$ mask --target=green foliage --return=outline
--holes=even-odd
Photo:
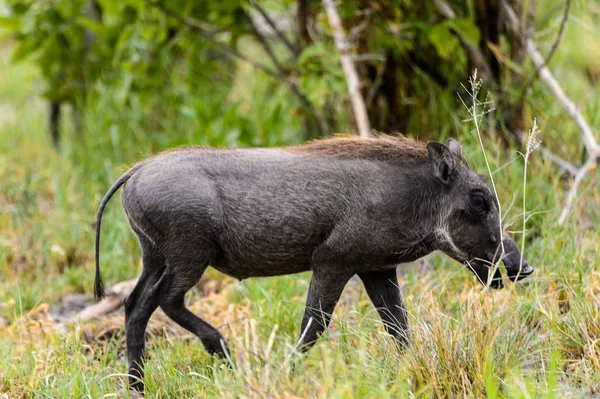
[[[479,30],[470,20],[458,18],[452,18],[441,22],[428,29],[428,36],[431,43],[435,48],[439,56],[446,60],[454,53],[458,51],[459,41],[454,32],[464,40],[472,45],[477,46],[479,42],[480,36]]]
[[[209,43],[194,35],[143,0],[112,1],[58,0],[43,2],[16,0],[8,0],[12,16],[8,20],[19,45],[13,56],[16,61],[31,59],[40,67],[46,85],[44,96],[55,101],[71,103],[80,107],[85,101],[107,101],[103,98],[94,100],[100,96],[109,96],[117,109],[154,108],[159,113],[167,111],[160,104],[177,105],[197,87],[199,79],[207,79],[211,74],[231,74],[231,62],[215,56]],[[208,22],[217,22],[225,30],[217,35],[220,42],[231,44],[237,41],[244,27],[242,10],[239,1],[202,2],[193,4],[180,1],[168,3],[173,10],[191,17],[205,15]],[[208,7],[212,8],[210,13],[202,12]]]
[[[280,31],[295,49],[292,53],[262,19],[254,4],[238,0],[169,1],[125,0],[116,2],[107,0],[5,0],[10,12],[0,20],[0,25],[19,43],[13,58],[36,63],[42,72],[45,98],[72,104],[93,116],[96,102],[112,101],[115,114],[134,114],[141,132],[173,115],[173,109],[180,110],[182,120],[195,119],[194,112],[198,102],[207,102],[206,96],[225,98],[234,89],[236,53],[271,71],[271,80],[286,105],[272,112],[291,112],[299,119],[294,136],[307,138],[326,133],[354,130],[345,81],[326,17],[318,1],[311,1],[310,38],[301,40],[293,18],[296,2],[262,1],[257,3],[281,25]],[[502,23],[481,19],[481,9],[498,5],[450,0],[445,2],[452,11],[450,17],[434,2],[394,1],[363,2],[352,0],[341,3],[339,9],[354,52],[367,58],[357,64],[373,127],[377,130],[417,135],[447,129],[444,116],[461,108],[454,102],[456,90],[477,64],[466,46],[478,49],[489,64],[496,64],[517,75],[528,71],[513,46],[519,42],[500,30],[501,39],[488,37],[488,29]],[[500,126],[514,125],[515,121],[503,119],[514,109],[521,116],[522,90],[512,73],[501,73],[487,81],[499,111],[496,115]],[[553,20],[544,13],[556,0],[547,0],[548,7],[541,7],[537,29],[547,29]],[[239,131],[218,142],[232,144],[236,136],[249,145],[259,144],[255,139],[244,139],[245,127],[240,127]],[[264,72],[255,68],[247,75],[250,80],[266,79]],[[252,22],[263,27],[254,32]],[[428,118],[423,118],[422,109],[427,109]],[[290,82],[300,91],[290,90]],[[211,82],[215,88],[203,90]],[[175,136],[171,142],[182,142]],[[227,103],[229,112],[236,113]]]
[[[156,3],[145,0],[125,0],[116,2],[105,0],[54,0],[41,2],[33,0],[6,0],[11,13],[1,21],[20,45],[13,55],[16,61],[27,59],[32,61],[41,69],[45,86],[44,96],[55,101],[71,103],[80,108],[100,97],[113,97],[115,109],[136,111],[136,107],[153,108],[153,115],[163,115],[165,104],[172,108],[191,110],[190,101],[207,101],[197,89],[203,79],[219,83],[218,96],[225,95],[233,82],[233,65],[231,56],[225,56],[225,47],[233,48],[277,72],[289,74],[312,105],[312,111],[295,101],[293,93],[288,93],[287,107],[303,119],[311,119],[311,111],[332,128],[339,125],[342,131],[351,129],[350,114],[346,108],[332,105],[347,97],[347,89],[327,21],[317,2],[313,4],[313,35],[310,42],[292,56],[277,38],[265,37],[275,51],[280,67],[260,54],[265,50],[254,45],[247,49],[248,37],[256,39],[248,22],[258,14],[248,3],[237,0],[189,2],[185,0]],[[467,59],[457,37],[476,46],[480,39],[479,30],[468,16],[446,19],[440,18],[433,7],[415,8],[404,2],[393,3],[376,2],[364,21],[365,27],[356,39],[368,43],[367,47],[355,51],[389,55],[397,59],[406,58],[406,52],[434,52],[443,60],[453,60],[443,73],[456,79],[465,75]],[[364,5],[357,1],[347,1],[340,8],[341,15],[348,19],[363,11]],[[293,12],[294,2],[263,3],[268,12]],[[283,32],[291,42],[297,42],[294,29],[284,28]],[[186,18],[200,30],[185,25],[177,18]],[[431,84],[417,75],[415,84]],[[255,71],[251,77],[255,79],[263,73]],[[380,61],[368,62],[375,68]],[[166,11],[152,5],[162,4]],[[460,1],[452,6],[460,10]],[[372,78],[364,76],[363,80],[368,83]],[[387,108],[386,113],[398,112]],[[405,36],[400,41],[397,34]]]
[[[104,55],[101,51],[95,50],[86,56],[84,34],[84,25],[92,25],[88,19],[82,17],[82,12],[85,2],[81,0],[72,1],[39,2],[31,1],[12,1],[8,3],[14,15],[11,19],[15,35],[20,45],[13,55],[15,62],[28,58],[34,59],[39,66],[48,85],[45,96],[51,99],[59,101],[74,101],[75,97],[85,89],[83,86],[87,80],[96,78]]]

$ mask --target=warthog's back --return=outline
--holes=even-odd
[[[382,148],[364,148],[354,139],[333,139],[339,144],[336,151],[327,153],[317,145],[276,149],[218,150],[214,149],[190,148],[166,152],[146,160],[126,184],[123,191],[123,203],[132,224],[158,244],[188,249],[189,240],[201,240],[215,246],[218,250],[212,264],[220,270],[240,278],[251,275],[275,275],[302,271],[310,269],[310,258],[315,248],[323,242],[337,223],[389,197],[390,182],[401,184],[405,177],[399,172],[398,161],[410,171],[410,164],[427,162],[420,152],[404,148],[405,157],[399,158],[397,153],[391,155]],[[395,141],[404,144],[403,140],[390,139],[391,146]]]

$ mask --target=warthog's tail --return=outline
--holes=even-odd
[[[96,222],[95,258],[96,271],[94,285],[94,299],[97,301],[105,297],[104,287],[101,276],[99,260],[100,250],[100,239],[101,221],[104,209],[107,204],[116,191],[138,170],[141,164],[137,164],[122,175],[110,188],[103,198],[101,202],[97,213]]]

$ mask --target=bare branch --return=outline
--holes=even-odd
[[[571,3],[571,0],[566,0],[565,9],[557,37],[550,51],[547,55],[544,61],[544,65],[549,65],[549,64],[559,45],[562,40],[569,16],[570,7]],[[531,78],[531,80],[535,79],[541,68],[537,68],[534,74]]]
[[[568,172],[573,175],[576,175],[580,170],[574,165],[555,154],[545,147],[541,145],[540,149],[542,156],[548,158],[552,162],[559,166],[562,169]]]
[[[312,9],[310,0],[297,0],[297,13],[296,17],[297,27],[297,38],[296,47],[301,51],[303,47],[310,43],[311,39],[308,27],[309,22],[311,18]]]
[[[365,17],[362,22],[355,26],[350,29],[347,36],[347,40],[352,43],[359,39],[361,34],[366,30],[367,30],[370,24],[370,16],[372,13],[372,9],[368,9],[363,13]]]
[[[445,2],[446,1],[440,0],[434,0],[434,5],[437,11],[442,15],[447,18],[451,19],[456,17],[456,14],[450,5]]]
[[[340,59],[347,83],[354,114],[359,132],[361,137],[371,137],[372,135],[364,100],[360,90],[360,81],[354,65],[350,51],[350,45],[346,39],[336,7],[334,0],[321,0],[326,11],[329,23],[333,31],[334,40],[339,53],[340,53]]]
[[[262,63],[250,58],[243,54],[233,47],[219,41],[214,36],[218,31],[213,27],[190,18],[177,14],[168,8],[157,2],[149,1],[150,5],[158,9],[165,14],[173,18],[183,25],[193,29],[206,39],[215,45],[217,49],[227,55],[244,61],[250,64],[257,69],[262,71],[274,78],[279,80],[286,84],[289,90],[296,95],[311,117],[317,123],[320,135],[327,129],[325,123],[318,115],[313,105],[306,95],[301,92],[296,82],[287,75],[280,64],[277,60],[268,43],[261,41],[262,36],[258,35],[257,37],[265,49],[277,69],[276,71]]]
[[[536,47],[532,40],[528,38],[526,41],[526,46],[527,52],[535,65],[539,70],[540,77],[549,87],[555,97],[579,127],[584,144],[588,153],[592,156],[596,156],[600,155],[600,149],[587,122],[582,115],[578,106],[572,102],[562,89],[559,83],[554,77],[546,65],[544,59]],[[519,32],[519,22],[518,18],[511,7],[503,0],[502,3],[503,4],[510,23],[509,25],[515,32]]]
[[[90,321],[113,311],[122,306],[124,300],[131,292],[137,282],[137,278],[132,280],[123,281],[114,285],[107,293],[107,297],[101,301],[87,307],[74,316],[74,319],[81,323]]]
[[[548,159],[555,164],[561,169],[569,173],[574,176],[579,172],[579,168],[555,154],[547,148],[540,145],[540,151],[543,157]],[[522,131],[517,129],[510,129],[520,144],[524,142],[524,135]]]
[[[596,163],[596,159],[592,157],[589,157],[585,164],[580,168],[575,177],[572,185],[567,195],[566,202],[561,212],[558,222],[559,225],[563,225],[567,218],[571,210],[574,201],[577,194],[578,188],[581,182],[588,172],[594,169]]]
[[[367,94],[366,101],[366,107],[370,107],[382,83],[385,70],[387,61],[387,59],[382,63],[377,66],[376,72],[376,76]],[[385,59],[388,57],[384,55]]]
[[[536,69],[523,86],[520,98],[523,99],[527,90],[529,89],[537,77],[542,67],[549,65],[549,64],[559,45],[564,35],[564,31],[568,20],[570,8],[571,0],[566,0],[565,9],[561,22],[558,34],[549,52],[545,58],[541,68],[536,65]]]
[[[275,78],[281,79],[281,76],[275,71],[263,64],[246,56],[233,47],[219,41],[214,37],[218,31],[213,28],[208,28],[208,25],[187,17],[177,14],[168,8],[157,2],[149,1],[151,6],[156,8],[165,14],[173,18],[183,25],[193,29],[206,39],[215,45],[218,50],[228,55],[242,60],[249,63],[249,64]]]
[[[362,54],[353,55],[351,59],[355,62],[375,61],[379,61],[382,62],[386,61],[386,57],[384,54],[370,53],[366,53]]]
[[[547,84],[551,91],[570,117],[575,121],[579,128],[584,145],[588,154],[588,158],[583,166],[579,168],[575,176],[573,184],[567,196],[566,202],[563,208],[558,221],[559,225],[564,224],[571,209],[576,196],[579,185],[583,179],[596,163],[600,155],[600,148],[593,135],[592,131],[577,105],[570,100],[561,87],[548,68],[544,59],[531,39],[527,37],[526,42],[526,50],[539,72],[540,78]],[[519,33],[519,21],[514,11],[506,1],[507,0],[501,0],[509,21],[509,26],[515,33]]]
[[[267,39],[261,34],[255,25],[250,15],[247,15],[249,22],[251,30],[253,34],[261,44],[263,48],[273,63],[277,70],[280,76],[285,76],[286,74],[283,67],[277,58]]]
[[[273,20],[255,0],[251,0],[252,5],[260,14],[264,18],[268,25],[272,28],[275,33],[285,45],[291,53],[296,59],[299,53],[297,48],[293,46],[289,40],[285,36],[277,26]]]

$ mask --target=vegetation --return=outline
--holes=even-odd
[[[118,312],[87,323],[55,321],[56,304],[71,293],[91,295],[93,283],[93,222],[99,200],[112,182],[132,163],[158,150],[189,144],[236,147],[300,144],[317,125],[300,99],[285,84],[238,58],[225,57],[196,33],[143,1],[101,1],[106,13],[102,26],[79,15],[84,1],[9,1],[10,5],[25,4],[21,16],[54,17],[57,24],[47,30],[35,20],[3,18],[0,24],[0,146],[0,397],[127,397],[122,314]],[[525,193],[523,189],[523,159],[516,148],[507,147],[496,122],[484,119],[483,139],[509,231],[519,243],[526,214],[525,257],[537,269],[534,275],[516,285],[507,282],[504,291],[484,290],[468,270],[443,255],[428,258],[429,267],[403,266],[404,276],[399,281],[410,315],[413,343],[406,353],[398,353],[359,283],[347,287],[329,330],[305,360],[294,351],[309,275],[235,281],[211,270],[187,299],[192,309],[218,328],[229,341],[236,367],[231,369],[207,355],[200,343],[157,312],[151,321],[146,381],[148,397],[374,397],[486,397],[490,398],[591,397],[600,395],[600,172],[596,169],[581,187],[575,209],[567,224],[559,227],[556,222],[570,178],[536,151],[529,155]],[[412,71],[415,85],[403,104],[410,108],[410,121],[402,130],[415,138],[459,138],[469,162],[482,174],[487,166],[467,112],[456,95],[460,81],[467,82],[471,66],[466,58],[444,74],[455,83],[441,87],[423,73]],[[600,10],[594,1],[575,1],[571,6],[572,17],[550,66],[582,111],[596,133],[600,130],[600,50]],[[353,131],[343,78],[325,27],[313,43],[305,43],[298,60],[287,66],[321,118],[336,115],[326,126],[341,132]],[[522,113],[527,127],[537,118],[542,144],[565,159],[580,160],[582,148],[577,127],[542,84],[534,83],[527,95]],[[138,245],[116,201],[107,210],[103,224],[102,267],[107,286],[137,276],[141,270]],[[207,21],[226,30],[217,39],[258,60],[269,58],[257,37],[237,29],[246,19],[238,2],[222,0]],[[47,131],[46,99],[72,102],[81,111],[82,131],[71,118],[64,118],[61,151],[53,150]],[[541,12],[555,9],[559,1],[538,0],[535,23],[540,33],[534,40],[548,52],[560,24],[561,14]],[[63,39],[57,32],[79,41],[84,29],[92,29],[104,43],[87,56],[62,53],[52,43]],[[203,9],[186,8],[187,1],[168,2],[182,15],[204,19]],[[447,29],[482,35],[467,22],[459,26],[439,21]],[[290,3],[260,1],[270,11],[287,11]],[[501,64],[506,77],[494,84],[508,85],[514,65]],[[81,70],[88,85],[82,95],[75,83]],[[317,25],[327,26],[315,2],[312,11]],[[457,45],[437,46],[433,40],[434,51],[461,51]],[[402,38],[383,43],[391,48],[408,45]],[[488,88],[498,107],[504,107],[490,81]],[[274,49],[285,60],[288,52],[280,42]],[[355,10],[343,7],[339,10],[347,21]],[[521,69],[526,77],[534,69],[525,62]],[[420,48],[414,52],[436,65]],[[445,37],[444,31],[426,37]],[[398,63],[406,52],[398,50]]]

